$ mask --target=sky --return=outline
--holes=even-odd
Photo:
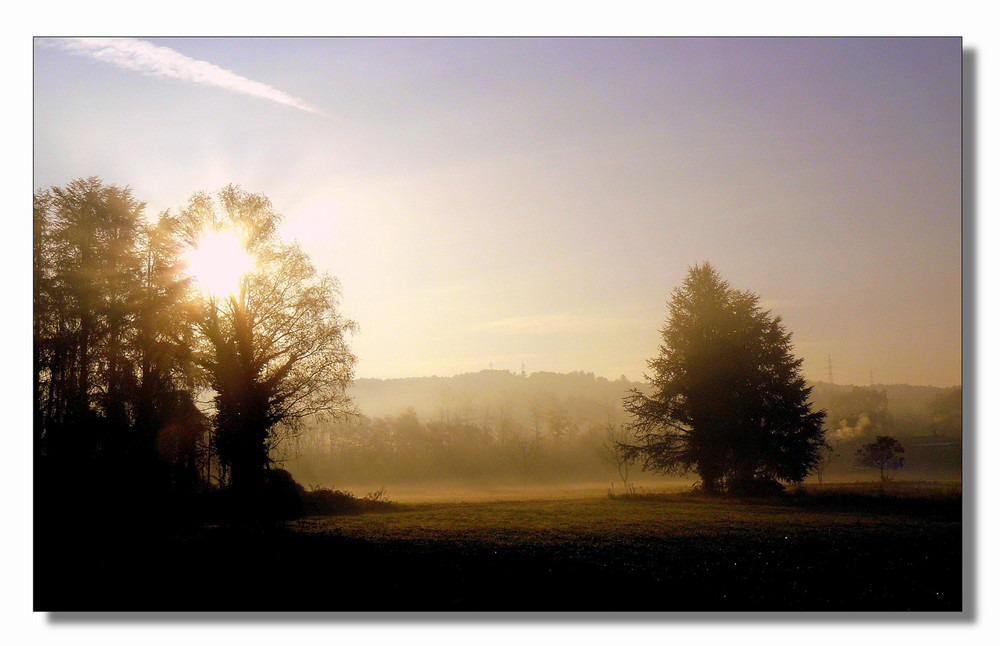
[[[753,291],[786,323],[807,379],[844,383],[904,383],[948,386],[961,384],[961,42],[958,38],[918,39],[617,39],[289,39],[229,38],[78,41],[35,38],[33,48],[33,184],[41,189],[91,175],[132,190],[152,214],[181,208],[192,193],[233,184],[267,195],[285,218],[282,231],[342,283],[342,312],[360,326],[351,339],[359,377],[444,376],[487,369],[581,371],[640,379],[657,350],[668,298],[692,264],[709,260],[734,287]]]

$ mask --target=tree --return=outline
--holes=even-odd
[[[165,472],[157,466],[178,467],[160,448],[160,433],[192,434],[201,426],[192,408],[189,353],[191,321],[184,312],[191,295],[178,268],[181,238],[176,221],[165,213],[154,223],[146,223],[143,203],[133,198],[130,189],[105,184],[97,177],[73,180],[66,186],[36,191],[34,198],[34,416],[36,453],[47,466],[58,460],[57,470],[73,481],[77,470],[93,475],[96,459],[104,476],[129,470],[130,486],[141,488],[138,477],[151,484]]]
[[[549,431],[557,444],[562,442],[565,436],[567,436],[574,430],[573,425],[565,406],[558,398],[552,396],[546,415],[546,419]]]
[[[215,410],[213,420],[216,454],[232,486],[243,489],[263,484],[272,463],[272,452],[287,433],[294,432],[304,418],[319,413],[345,413],[351,405],[345,391],[353,376],[354,356],[347,347],[345,334],[355,329],[355,324],[338,314],[339,284],[330,275],[318,272],[300,246],[283,242],[276,232],[280,218],[264,195],[251,194],[232,184],[218,193],[218,202],[205,192],[194,195],[181,215],[193,245],[207,232],[227,229],[238,234],[245,251],[254,258],[255,267],[240,280],[236,294],[206,294],[197,328],[196,360],[204,371],[205,384],[214,392]]]
[[[133,199],[130,189],[104,185],[97,177],[72,181],[66,186],[37,191],[34,197],[34,385],[36,444],[39,452],[52,456],[61,454],[74,461],[122,449],[135,416],[133,406],[136,381],[133,359],[136,314],[135,301],[139,285],[140,266],[139,253],[144,238],[144,204]]]
[[[540,457],[541,451],[541,446],[537,433],[532,439],[518,434],[513,437],[509,444],[512,457],[522,476],[527,477],[534,469]]]
[[[603,462],[615,468],[623,484],[623,488],[626,492],[631,490],[629,481],[631,469],[637,460],[637,456],[626,448],[632,443],[629,427],[619,424],[613,424],[609,422],[605,427],[599,443],[595,450],[598,458]]]
[[[823,484],[823,476],[827,469],[834,460],[841,456],[837,453],[836,454],[834,447],[829,444],[825,444],[820,451],[820,456],[814,469],[819,484]]]
[[[210,465],[208,453],[203,443],[207,436],[205,415],[198,409],[195,400],[196,379],[191,348],[194,341],[194,316],[198,308],[196,295],[182,269],[182,255],[186,247],[182,223],[178,217],[166,212],[147,227],[141,251],[140,288],[134,300],[136,309],[135,339],[132,351],[137,375],[137,392],[135,396],[135,424],[139,441],[144,448],[166,462],[172,483],[184,489],[194,489],[199,472]]]
[[[897,470],[903,467],[904,460],[901,454],[906,451],[898,440],[889,436],[878,436],[874,442],[863,445],[856,453],[856,463],[860,466],[870,468],[878,468],[880,472],[880,481],[883,486],[887,480],[886,470]]]
[[[630,454],[643,458],[643,469],[678,475],[691,471],[698,473],[706,490],[752,491],[776,487],[779,481],[800,482],[817,466],[823,439],[824,411],[812,411],[809,401],[810,390],[801,374],[802,360],[793,357],[791,341],[779,317],[761,309],[757,295],[732,288],[709,263],[692,266],[680,287],[673,290],[661,336],[660,355],[649,361],[651,395],[633,389],[624,404],[631,416],[636,442],[626,445]]]

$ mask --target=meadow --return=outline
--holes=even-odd
[[[307,517],[289,522],[248,527],[225,524],[195,526],[168,532],[126,526],[110,545],[91,545],[95,557],[70,577],[63,571],[45,606],[61,609],[162,610],[473,611],[961,611],[962,607],[962,518],[960,485],[894,485],[883,494],[872,484],[803,487],[775,500],[722,498],[675,492],[545,499],[392,504],[382,513]]]

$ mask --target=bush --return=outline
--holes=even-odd
[[[757,497],[760,496],[766,497],[783,495],[785,491],[784,485],[775,480],[767,478],[754,478],[751,482],[747,490],[739,492],[743,494]]]
[[[308,492],[304,492],[304,515],[336,515],[359,514],[369,512],[381,512],[390,511],[398,508],[397,504],[383,500],[384,488],[368,494],[363,498],[358,498],[349,492],[324,488],[318,488]]]
[[[198,501],[198,516],[205,521],[249,522],[253,523],[292,520],[311,515],[342,515],[390,511],[400,508],[397,504],[384,500],[384,488],[370,493],[361,499],[348,492],[319,488],[307,491],[287,470],[273,469],[268,473],[263,489],[252,492],[234,490],[230,488],[204,491]]]
[[[283,469],[273,469],[268,474],[264,492],[263,509],[267,517],[282,520],[302,517],[305,507],[305,489],[292,476],[289,472]]]

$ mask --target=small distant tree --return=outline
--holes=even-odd
[[[564,405],[554,397],[546,414],[546,421],[551,435],[557,443],[561,442],[571,431],[572,427],[572,423]]]
[[[902,454],[905,450],[898,440],[889,436],[878,436],[874,442],[864,445],[857,451],[856,462],[859,466],[870,468],[878,468],[880,472],[880,481],[884,485],[887,480],[886,470],[897,470],[903,467],[904,460]]]
[[[815,471],[819,484],[823,484],[823,477],[825,472],[834,459],[841,457],[830,444],[825,444],[821,450],[820,448],[820,456],[815,468]]]
[[[534,469],[540,457],[540,441],[536,438],[530,438],[519,435],[514,435],[509,444],[512,458],[516,466],[523,477],[527,477]]]
[[[596,448],[597,456],[605,463],[615,467],[625,489],[629,490],[630,471],[637,461],[638,457],[635,452],[628,449],[629,445],[634,444],[634,440],[628,428],[622,425],[609,424],[605,428],[600,442]]]

